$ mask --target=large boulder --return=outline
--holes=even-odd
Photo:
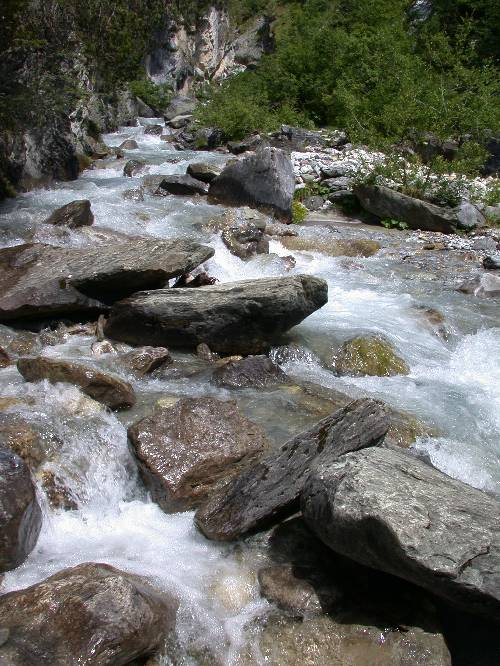
[[[24,561],[35,546],[41,529],[42,521],[41,511],[36,498],[35,488],[28,468],[22,460],[10,450],[0,449],[0,573],[16,568]]]
[[[292,204],[295,187],[295,177],[291,160],[283,151],[273,148],[262,148],[254,154],[240,160],[229,163],[218,177],[211,182],[208,195],[223,203],[239,206],[246,205],[274,213],[278,217],[291,222],[292,214]]]
[[[457,227],[462,230],[469,231],[482,227],[486,225],[486,220],[484,216],[477,206],[467,201],[463,201],[460,205],[454,208],[457,220]]]
[[[186,96],[178,95],[172,99],[168,107],[165,112],[164,117],[166,121],[170,121],[179,116],[192,114],[196,107],[196,100]]]
[[[338,460],[318,461],[302,493],[302,510],[309,526],[333,550],[362,564],[397,576],[429,590],[467,611],[498,619],[500,614],[500,503],[491,496],[453,479],[408,454],[390,449],[372,448],[367,450],[350,453]]]
[[[407,224],[409,228],[430,231],[440,232],[448,234],[456,232],[458,223],[457,214],[452,209],[440,207],[422,200],[411,197],[383,186],[357,185],[353,190],[363,208],[381,219],[394,219]]]
[[[160,594],[141,577],[123,572],[106,564],[86,563],[60,572],[26,589],[8,593],[0,597],[0,626],[4,631],[0,645],[0,662],[14,666],[33,664],[40,666],[65,666],[80,664],[96,666],[124,666],[139,658],[154,654],[161,646],[164,639],[175,626],[177,601],[165,594]]]
[[[198,194],[203,195],[208,193],[208,186],[204,181],[197,180],[189,175],[185,174],[186,175],[174,175],[164,176],[159,184],[156,194],[192,195]]]
[[[166,241],[136,239],[132,241],[110,243],[106,245],[77,248],[67,248],[38,244],[21,245],[0,250],[0,280],[2,287],[0,298],[0,320],[5,320],[75,313],[92,314],[107,309],[106,304],[139,290],[164,286],[169,279],[189,272],[212,256],[214,250],[187,239],[177,239]]]
[[[61,382],[69,383],[80,387],[82,391],[97,401],[112,409],[119,409],[128,408],[134,405],[136,400],[134,391],[131,385],[112,373],[105,372],[89,365],[55,358],[43,357],[36,357],[32,358],[22,358],[18,360],[17,365],[19,371],[26,381],[32,382],[47,379],[52,383]]]
[[[500,277],[493,273],[483,273],[467,280],[461,284],[458,290],[464,293],[471,294],[477,297],[493,298],[500,297]]]
[[[75,228],[92,225],[94,221],[94,216],[91,210],[91,205],[89,200],[75,200],[56,210],[45,220],[45,223],[60,226],[65,226],[69,228]]]
[[[141,344],[194,349],[200,343],[204,342],[214,351],[226,354],[247,354],[258,353],[266,348],[281,335],[327,302],[327,284],[323,280],[309,276],[300,275],[291,277],[243,281],[201,287],[196,289],[184,288],[158,290],[141,292],[114,305],[104,331],[108,337],[134,344]]]
[[[142,476],[154,499],[164,511],[171,512],[193,508],[209,497],[214,490],[222,486],[248,466],[269,447],[263,431],[240,412],[235,401],[223,401],[207,397],[203,398],[183,398],[171,407],[159,408],[150,416],[144,418],[129,428],[128,433],[138,459]]]
[[[264,355],[251,356],[241,359],[230,360],[217,368],[212,375],[211,382],[217,386],[228,388],[249,388],[247,387],[260,388],[280,384],[288,384],[290,380],[277,364],[273,362],[270,358]]]
[[[245,471],[219,493],[213,495],[211,499],[196,512],[195,522],[204,535],[211,539],[223,541],[233,540],[251,531],[265,527],[297,508],[297,501],[309,474],[310,466],[319,454],[334,458],[347,452],[378,444],[382,441],[389,427],[389,417],[384,405],[377,401],[365,399],[353,402],[320,421],[308,430],[298,435]]]

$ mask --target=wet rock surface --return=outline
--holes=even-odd
[[[21,245],[0,250],[0,278],[4,287],[0,300],[0,320],[6,320],[67,313],[93,313],[107,309],[104,302],[115,300],[140,289],[164,286],[168,279],[188,272],[213,255],[213,249],[188,240],[161,241],[142,239],[95,247],[73,248],[62,248],[41,244]]]
[[[93,224],[94,220],[94,216],[91,210],[91,204],[89,200],[76,200],[54,211],[44,222],[58,226],[64,226],[72,229],[84,226],[89,226]]]
[[[142,292],[115,304],[105,328],[106,336],[133,344],[145,344],[186,348],[194,348],[201,343],[206,343],[214,351],[224,353],[257,353],[269,346],[271,342],[327,302],[326,283],[322,280],[307,276],[296,276],[288,278],[273,278],[229,283],[192,289],[164,289]]]
[[[0,597],[0,626],[7,632],[0,646],[0,660],[13,666],[37,663],[41,666],[65,666],[79,663],[100,666],[119,666],[131,663],[134,659],[151,655],[160,647],[163,640],[174,627],[177,603],[172,597],[158,592],[139,576],[128,574],[106,564],[86,563],[60,572],[35,585]]]
[[[335,239],[329,240],[300,237],[286,237],[281,240],[282,243],[288,250],[321,252],[333,257],[343,256],[352,257],[369,257],[375,255],[380,249],[380,243],[374,240]]]
[[[195,163],[190,163],[187,168],[187,174],[193,178],[206,183],[212,182],[216,177],[220,175],[222,168],[215,164],[200,162]]]
[[[17,365],[19,371],[26,381],[32,382],[47,379],[51,382],[65,382],[77,385],[85,393],[95,400],[105,405],[111,409],[124,409],[133,406],[136,400],[134,391],[131,385],[116,375],[98,369],[86,364],[47,357],[38,357],[34,358],[22,358],[18,360]]]
[[[268,447],[267,439],[261,429],[242,414],[234,401],[221,401],[214,398],[183,398],[171,407],[157,409],[154,414],[143,419],[129,428],[129,436],[140,465],[142,477],[154,500],[167,512],[171,512],[193,508],[255,461]]]
[[[331,362],[332,366],[339,375],[362,376],[389,376],[409,374],[409,368],[405,361],[397,354],[389,341],[380,336],[374,335],[358,336],[347,341],[334,353]]]
[[[273,523],[297,508],[297,501],[308,476],[310,467],[318,455],[335,458],[346,452],[379,444],[383,439],[389,427],[388,414],[383,404],[373,400],[359,400],[351,403],[327,417],[305,432],[298,435],[245,471],[220,493],[216,494],[198,510],[195,516],[196,524],[203,534],[211,539],[224,541],[233,540],[247,533]]]
[[[264,355],[258,356],[249,356],[243,359],[231,361],[225,363],[215,370],[211,378],[211,382],[217,386],[228,388],[245,388],[249,387],[260,388],[269,386],[289,383],[289,379],[279,366],[268,357]]]
[[[172,363],[172,358],[168,349],[161,347],[141,347],[120,356],[120,363],[129,369],[133,373],[138,376],[143,376]]]
[[[221,236],[223,242],[232,254],[242,259],[246,259],[259,254],[265,254],[269,253],[269,242],[264,233],[265,232],[256,225],[249,222],[239,227],[234,227],[223,230]]]
[[[210,183],[209,196],[222,202],[232,205],[246,205],[275,213],[277,217],[290,221],[292,202],[295,186],[295,179],[291,162],[288,156],[280,150],[269,148],[263,148],[255,154],[227,165],[219,176]]]
[[[205,182],[196,179],[188,175],[172,175],[163,177],[158,186],[157,194],[190,195],[198,194],[203,195],[208,193],[208,186]]]
[[[302,493],[302,509],[309,527],[333,550],[367,566],[401,577],[426,589],[467,611],[495,618],[499,617],[500,598],[499,569],[500,548],[499,539],[500,504],[490,496],[451,478],[413,457],[395,450],[372,448],[349,454],[338,460],[325,462],[318,461]]]
[[[36,498],[35,488],[27,465],[16,455],[11,451],[0,447],[0,573],[16,568],[24,561],[35,546],[42,526],[42,514]],[[0,626],[4,625],[0,620]]]

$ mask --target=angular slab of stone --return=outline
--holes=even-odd
[[[283,151],[273,148],[263,148],[254,154],[240,160],[229,163],[218,177],[210,183],[209,195],[221,202],[237,206],[246,205],[275,213],[278,217],[291,221],[291,213],[293,197],[295,189],[295,177],[291,160]]]
[[[207,538],[222,541],[233,540],[249,532],[268,526],[294,510],[297,506],[297,501],[309,474],[310,466],[319,454],[335,458],[347,452],[379,444],[383,439],[389,427],[389,415],[383,403],[369,399],[354,401],[320,421],[308,430],[298,435],[245,471],[220,493],[216,494],[196,512],[195,523]]]
[[[170,241],[136,239],[132,241],[110,243],[105,245],[80,248],[65,248],[39,244],[26,244],[0,250],[0,282],[2,286],[0,297],[0,321],[75,313],[95,313],[107,309],[106,304],[139,290],[164,286],[170,278],[176,277],[192,270],[213,255],[213,249],[187,239],[177,239]]]
[[[376,241],[368,239],[337,239],[327,240],[320,238],[311,238],[300,236],[280,238],[280,242],[288,249],[294,251],[309,251],[320,252],[333,257],[343,256],[354,257],[370,257],[376,254],[380,249],[380,244]]]
[[[141,657],[147,657],[159,649],[165,637],[175,626],[177,601],[166,594],[160,594],[141,577],[126,573],[106,564],[86,563],[62,571],[28,588],[8,593],[0,597],[0,626],[4,631],[0,645],[0,662],[14,666],[29,664],[40,666],[66,666],[80,664],[100,666],[124,666]]]
[[[281,368],[268,357],[264,355],[250,356],[243,359],[237,360],[231,360],[217,368],[212,375],[211,382],[217,386],[227,388],[245,388],[249,387],[260,388],[280,384],[286,384],[290,382],[289,378],[281,369]]]
[[[76,362],[46,357],[36,357],[34,358],[20,358],[17,363],[17,368],[26,381],[32,382],[47,379],[52,383],[63,382],[73,384],[80,387],[82,391],[97,401],[112,409],[121,409],[128,408],[134,405],[136,400],[134,391],[131,385],[116,375],[99,370],[94,367]]]
[[[187,174],[196,179],[203,182],[208,183],[212,182],[222,171],[222,167],[213,163],[205,163],[202,162],[198,163],[192,163],[187,166]]]
[[[128,352],[120,357],[120,363],[124,365],[133,372],[136,376],[143,376],[150,373],[164,365],[172,364],[172,358],[168,349],[161,347],[149,347],[145,346]]]
[[[227,354],[247,354],[258,353],[264,350],[281,335],[328,302],[326,281],[310,276],[299,275],[285,278],[270,278],[219,284],[192,289],[188,288],[166,289],[141,292],[114,305],[104,331],[108,337],[133,344],[186,348],[194,348],[201,343],[205,343],[214,351]]]
[[[185,175],[174,175],[164,176],[158,187],[157,194],[164,194],[185,195],[189,196],[198,194],[203,195],[208,193],[208,186],[206,183],[196,179],[187,174]]]
[[[469,612],[477,613],[493,619],[500,619],[500,503],[489,495],[451,478],[411,456],[396,450],[372,448],[347,455],[337,460],[318,461],[302,493],[302,511],[309,526],[332,550],[365,565],[405,579],[424,588]]]
[[[411,197],[383,186],[358,185],[354,188],[354,192],[364,209],[382,219],[393,219],[407,223],[408,228],[440,232],[448,234],[456,232],[458,221],[457,215],[452,209],[440,207],[430,203]]]
[[[94,216],[91,210],[91,205],[89,200],[77,200],[67,204],[64,206],[55,210],[45,221],[46,223],[71,228],[75,228],[92,225],[94,221]]]
[[[140,465],[141,475],[154,500],[168,513],[193,508],[209,497],[212,492],[226,483],[251,464],[269,447],[263,431],[240,412],[235,401],[223,401],[207,397],[203,398],[183,398],[172,406],[157,409],[154,413],[130,427],[128,433]]]
[[[24,561],[35,546],[41,529],[42,521],[42,514],[36,498],[35,488],[28,468],[22,459],[9,450],[0,448],[0,573],[14,569]]]

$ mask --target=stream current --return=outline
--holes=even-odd
[[[211,205],[201,198],[155,197],[145,192],[143,201],[125,200],[123,191],[140,186],[143,175],[185,173],[188,162],[209,161],[224,163],[228,156],[218,153],[177,151],[158,137],[144,134],[144,126],[139,124],[103,137],[109,146],[117,146],[128,137],[137,140],[139,149],[125,151],[125,159],[107,158],[81,174],[78,180],[23,194],[0,206],[0,247],[32,241],[81,247],[90,241],[78,230],[61,233],[42,223],[54,209],[76,199],[90,199],[95,217],[94,228],[128,235],[159,238],[192,237],[215,248],[215,255],[203,268],[221,282],[302,273],[323,277],[329,284],[329,303],[291,331],[293,341],[308,350],[281,366],[298,384],[309,382],[354,396],[375,396],[419,419],[433,435],[420,437],[414,445],[429,456],[434,465],[451,476],[484,490],[500,493],[500,332],[498,312],[491,303],[445,288],[438,278],[399,261],[408,236],[401,232],[372,228],[367,234],[381,239],[382,250],[371,258],[334,258],[316,251],[289,251],[277,240],[271,241],[270,255],[260,255],[246,262],[232,255],[218,236],[203,225],[224,213],[224,207]],[[105,356],[93,356],[90,349],[93,338],[79,334],[57,345],[46,346],[41,353],[62,358],[82,359],[118,372],[133,384],[139,400],[134,410],[116,414],[96,409],[69,385],[25,384],[14,366],[0,370],[0,395],[29,397],[29,404],[9,408],[64,441],[64,471],[78,499],[78,509],[68,511],[51,509],[40,489],[44,520],[39,542],[24,564],[6,575],[0,592],[24,588],[70,566],[89,561],[104,562],[148,578],[158,588],[176,592],[181,601],[178,619],[178,664],[197,664],[208,649],[221,664],[236,664],[243,645],[249,641],[250,626],[269,612],[270,605],[259,596],[255,571],[266,562],[266,550],[257,539],[235,546],[207,542],[193,526],[193,512],[166,515],[145,495],[127,445],[126,428],[162,398],[212,395],[221,399],[236,399],[247,416],[262,426],[276,445],[321,418],[314,409],[302,409],[292,387],[233,391],[213,387],[203,373],[162,380],[129,376]],[[319,360],[332,349],[357,332],[376,332],[388,338],[411,368],[409,376],[339,378]],[[441,337],[416,314],[421,304],[439,310],[445,317],[447,336]],[[132,157],[147,160],[146,170],[135,178],[122,177],[124,162]],[[323,239],[331,237],[332,228],[318,223],[298,229],[300,235]],[[179,363],[196,364],[193,356],[173,353]],[[297,265],[291,269],[279,257],[294,255]],[[353,230],[346,224],[342,236],[349,237]],[[159,119],[141,119],[142,124],[157,123]],[[260,663],[258,654],[251,663]]]

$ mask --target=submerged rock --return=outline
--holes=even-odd
[[[226,354],[249,354],[261,352],[282,334],[327,302],[327,284],[323,280],[308,276],[299,275],[285,278],[269,278],[220,284],[192,289],[166,289],[142,292],[115,304],[105,327],[107,337],[134,344],[187,348],[194,348],[203,341],[214,351]]]
[[[91,205],[89,200],[77,200],[55,210],[45,221],[45,223],[60,226],[64,226],[72,229],[84,226],[89,226],[93,224],[94,220],[94,216],[91,210]]]
[[[384,376],[405,375],[409,374],[409,368],[405,361],[397,355],[389,341],[379,335],[367,335],[356,337],[346,341],[334,355],[331,363],[338,375],[361,376]]]
[[[431,231],[441,232],[446,234],[455,233],[457,228],[458,222],[457,214],[452,209],[440,207],[422,200],[411,197],[394,190],[381,186],[358,185],[354,188],[354,192],[364,209],[382,219],[394,219],[407,224],[409,228]]]
[[[129,428],[129,436],[138,459],[142,477],[153,498],[165,512],[173,512],[195,507],[208,498],[214,490],[223,486],[249,465],[268,448],[268,443],[262,430],[246,418],[239,410],[235,401],[223,401],[207,397],[203,398],[183,398],[172,406],[158,409],[150,416],[143,419]]]
[[[367,450],[350,453],[338,460],[318,461],[302,493],[302,509],[309,527],[333,550],[360,563],[405,579],[428,590],[467,611],[498,619],[500,607],[500,503],[490,496],[451,478],[406,453],[390,449],[372,448]]]
[[[42,521],[42,514],[36,498],[35,488],[30,476],[29,469],[23,461],[11,451],[0,448],[0,573],[14,569],[24,561],[35,546],[41,529]],[[0,618],[0,628],[5,625]]]
[[[91,664],[97,666],[124,666],[139,657],[147,657],[159,649],[164,639],[175,626],[177,601],[165,593],[160,594],[141,577],[126,573],[106,564],[85,563],[62,571],[28,588],[3,595],[0,599],[0,626],[6,630],[6,635],[0,646],[0,662],[15,666],[34,664],[38,666],[68,666],[72,664]]]
[[[39,381],[47,378],[51,383],[64,382],[79,386],[81,390],[95,400],[105,405],[111,409],[119,409],[128,408],[134,405],[136,400],[134,391],[131,385],[116,375],[103,371],[89,365],[60,359],[45,357],[37,357],[33,358],[22,358],[18,360],[17,365],[19,371],[26,381]]]
[[[151,125],[146,125],[144,128],[144,135],[160,136],[163,132],[164,128],[162,125],[158,124],[153,124]]]
[[[107,309],[105,303],[111,302],[141,289],[161,287],[171,278],[176,277],[192,270],[213,255],[214,250],[187,239],[164,241],[145,239],[137,239],[131,241],[110,243],[104,246],[93,246],[80,248],[58,247],[40,244],[21,245],[0,250],[0,280],[4,288],[0,298],[0,320],[5,320],[75,313],[91,314]]]
[[[209,192],[210,196],[224,203],[238,206],[247,205],[275,213],[278,217],[291,221],[292,215],[291,211],[293,196],[295,188],[295,178],[290,158],[283,151],[272,148],[263,148],[253,155],[230,163],[225,167],[221,174],[211,182]]]
[[[451,666],[451,658],[443,637],[440,633],[422,630],[418,627],[411,627],[382,629],[376,624],[358,622],[353,618],[342,616],[337,618],[323,616],[299,621],[284,617],[267,619],[258,638],[258,653],[267,666],[295,666],[299,664],[318,664],[335,666]],[[248,666],[255,663],[254,656],[248,655],[248,659],[243,658],[241,662],[242,666]]]
[[[312,464],[319,454],[335,458],[349,451],[378,444],[383,440],[389,426],[388,414],[383,404],[373,400],[366,399],[353,402],[320,421],[308,430],[298,435],[245,471],[219,493],[213,495],[211,499],[197,511],[195,518],[196,525],[207,538],[224,541],[233,540],[251,531],[263,528],[290,513],[297,507],[297,500],[307,479]]]
[[[500,254],[493,255],[489,255],[484,257],[483,262],[483,268],[490,270],[500,270]]]
[[[493,273],[484,273],[466,281],[457,289],[463,293],[472,294],[477,297],[484,297],[488,298],[500,296],[500,276]]]
[[[281,370],[279,366],[268,357],[264,355],[258,356],[249,356],[243,359],[230,361],[216,369],[212,375],[211,382],[217,386],[228,388],[245,388],[249,387],[260,388],[278,384],[286,384],[290,381],[287,375]]]
[[[128,139],[126,140],[125,140],[119,145],[117,150],[121,151],[122,150],[129,150],[138,149],[138,144],[136,140],[132,139]]]

